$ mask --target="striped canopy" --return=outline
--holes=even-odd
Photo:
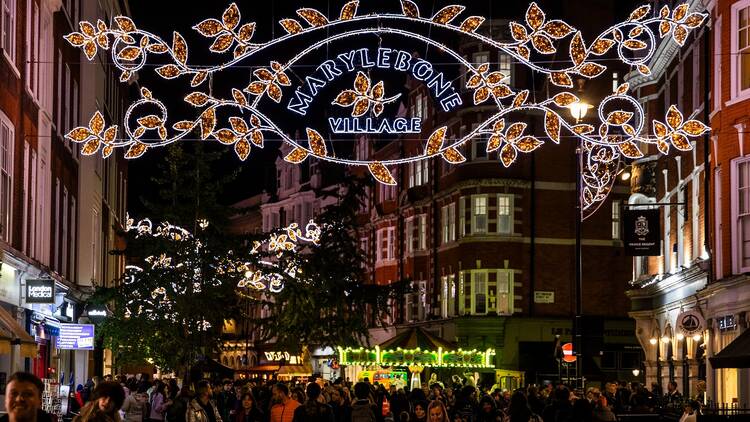
[[[418,327],[414,327],[397,335],[378,345],[381,350],[392,350],[400,347],[402,349],[416,349],[437,351],[441,346],[444,351],[448,351],[456,349],[456,345],[432,334]]]

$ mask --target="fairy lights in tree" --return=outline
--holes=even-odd
[[[653,136],[646,132],[645,112],[624,84],[598,104],[597,122],[571,123],[564,118],[567,107],[580,101],[575,94],[564,90],[573,87],[573,77],[596,78],[608,68],[599,58],[614,51],[621,62],[633,67],[643,75],[650,75],[648,64],[656,51],[658,39],[668,37],[682,47],[691,31],[701,26],[708,14],[689,10],[688,4],[661,7],[655,14],[650,5],[639,6],[625,20],[605,30],[587,43],[579,30],[564,21],[549,18],[535,2],[529,5],[523,22],[510,22],[511,41],[500,41],[476,32],[486,18],[472,15],[458,21],[466,7],[458,5],[446,6],[430,17],[423,15],[415,2],[402,0],[400,13],[387,12],[358,15],[358,0],[346,2],[338,16],[328,16],[312,8],[298,9],[298,18],[283,18],[279,23],[287,34],[265,41],[255,40],[255,22],[243,22],[238,6],[232,2],[219,19],[208,18],[192,27],[211,42],[210,52],[231,57],[211,67],[190,64],[186,39],[176,31],[169,41],[139,28],[128,17],[115,17],[113,27],[102,22],[79,22],[80,30],[64,37],[74,46],[79,46],[90,60],[101,50],[110,50],[113,63],[122,71],[121,80],[126,81],[156,55],[167,61],[154,69],[164,79],[187,78],[193,91],[183,100],[199,110],[195,118],[171,122],[164,103],[143,87],[140,98],[127,108],[121,136],[118,126],[108,126],[98,111],[86,126],[73,129],[65,137],[83,145],[82,153],[108,156],[117,148],[126,149],[125,158],[138,158],[150,149],[183,140],[192,132],[232,147],[242,161],[249,157],[253,148],[264,148],[264,139],[271,135],[292,146],[285,160],[297,164],[311,157],[345,165],[365,166],[379,183],[396,184],[389,167],[438,157],[455,164],[465,161],[461,148],[472,141],[490,136],[486,151],[495,152],[504,168],[548,142],[559,143],[563,137],[573,137],[581,146],[583,157],[581,205],[584,218],[595,210],[610,192],[622,157],[633,159],[643,156],[643,145],[653,144],[665,155],[672,145],[679,150],[691,149],[690,139],[709,130],[703,122],[685,118],[674,106],[670,107],[664,122],[652,122]],[[473,130],[453,140],[443,124],[424,138],[427,142],[422,154],[379,161],[351,159],[332,154],[322,128],[307,127],[307,140],[292,139],[263,107],[289,100],[288,110],[304,116],[318,93],[334,79],[353,77],[353,86],[324,103],[333,109],[350,108],[353,120],[371,113],[378,118],[398,96],[387,97],[383,82],[373,83],[362,69],[369,67],[408,72],[417,80],[425,83],[445,112],[464,104],[459,91],[428,62],[396,49],[382,48],[370,53],[367,49],[352,50],[320,64],[320,74],[304,76],[304,86],[296,86],[287,73],[301,60],[329,44],[367,34],[387,34],[431,46],[452,57],[466,75],[466,88],[471,91],[470,104],[492,104],[494,111]],[[551,84],[561,90],[550,98],[535,100],[526,89],[515,89],[504,82],[506,76],[489,64],[475,65],[431,35],[436,30],[475,41],[487,49],[501,51],[535,72],[547,75]],[[249,80],[224,97],[199,89],[208,78],[241,63],[256,66]],[[363,133],[420,133],[420,126],[406,127],[407,123],[362,127],[339,120],[332,121],[332,133],[352,133],[356,127]],[[258,62],[256,55],[303,35],[317,36],[299,51],[287,59]],[[524,122],[514,121],[520,111],[544,114],[544,138],[529,132]]]

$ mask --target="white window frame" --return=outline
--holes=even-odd
[[[612,219],[612,230],[611,235],[613,240],[621,240],[621,200],[613,200],[612,203],[611,217]]]
[[[77,204],[76,197],[71,194],[69,203],[70,211],[70,231],[69,240],[70,244],[69,251],[69,265],[68,279],[75,282],[75,267],[77,252],[78,250],[76,246],[77,244]]]
[[[101,223],[100,216],[101,214],[98,208],[94,207],[91,214],[92,234],[91,250],[92,264],[92,281],[99,281],[101,274],[100,262],[101,242]]]
[[[512,85],[513,79],[513,59],[510,55],[503,52],[499,52],[498,61],[498,71],[507,76],[501,80],[501,82],[508,85]]]
[[[442,238],[442,243],[445,244],[456,240],[455,224],[455,203],[451,203],[446,205],[441,208],[441,216]]]
[[[21,201],[22,199],[22,221],[21,225],[22,229],[21,238],[21,249],[25,254],[30,255],[28,249],[29,214],[29,208],[30,168],[30,146],[28,142],[24,141],[23,155],[22,182]]]
[[[488,203],[488,199],[487,195],[471,195],[471,234],[486,234],[488,231],[489,222]],[[477,216],[484,214],[484,224],[482,229],[480,229]],[[481,208],[485,211],[482,213],[477,213]],[[480,207],[479,201],[481,201],[484,203],[482,207]]]
[[[512,235],[514,232],[514,194],[499,194],[497,197],[497,221],[496,228],[498,233],[504,235]],[[506,216],[508,220],[508,225],[507,229],[502,228],[501,219]],[[502,214],[503,210],[508,210],[508,214]],[[500,204],[506,200],[507,200],[508,204]]]
[[[0,235],[6,242],[11,243],[13,239],[12,233],[13,221],[14,171],[13,166],[14,162],[15,132],[14,126],[10,119],[0,110],[0,222],[3,226],[2,235]],[[4,216],[2,213],[3,209],[8,209]]]
[[[17,73],[16,64],[16,45],[17,23],[17,7],[16,0],[0,0],[0,49],[13,68]],[[8,23],[10,28],[6,28],[6,22]],[[6,44],[9,48],[5,48]]]
[[[721,85],[722,81],[721,73],[721,69],[722,55],[721,57],[722,47],[721,42],[722,16],[718,16],[714,24],[715,25],[711,33],[714,37],[713,50],[712,49],[713,57],[713,71],[712,75],[714,83],[713,89],[710,95],[712,96],[713,104],[713,108],[712,112],[716,112],[721,109],[722,105]]]
[[[502,269],[497,270],[496,283],[496,303],[495,308],[498,315],[511,315],[514,311],[514,273],[512,269]],[[499,305],[504,302],[507,306],[506,312],[502,312],[503,310]]]
[[[730,48],[731,68],[730,72],[731,78],[731,102],[735,102],[750,98],[750,87],[743,90],[740,87],[741,80],[740,67],[741,63],[738,59],[740,55],[738,47],[739,17],[740,10],[750,7],[750,0],[741,0],[731,5],[731,25]],[[750,15],[748,19],[750,22]]]
[[[427,214],[420,214],[417,218],[417,250],[422,251],[427,250],[427,225],[426,221]]]
[[[746,266],[742,265],[741,245],[742,241],[741,234],[739,227],[739,221],[743,216],[740,215],[739,196],[739,166],[745,164],[750,166],[750,157],[738,157],[731,161],[730,187],[731,211],[731,229],[732,241],[731,245],[732,261],[732,267],[735,274],[745,273],[750,271],[750,265]],[[750,202],[750,183],[748,188],[748,199]],[[750,218],[750,214],[746,214],[746,218]]]
[[[471,141],[472,161],[485,161],[489,159],[489,154],[487,151],[487,147],[489,138],[486,134],[482,134],[477,137]],[[472,125],[472,131],[476,130],[479,124],[474,122]]]
[[[69,255],[68,257],[69,249],[68,231],[69,229],[69,209],[68,192],[67,187],[63,186],[61,208],[62,206],[62,231],[61,242],[62,246],[61,255],[61,266],[60,271],[63,276],[67,278],[68,274]]]
[[[686,208],[685,186],[683,185],[678,187],[677,201],[679,205],[677,205],[677,254],[676,267],[685,266],[684,232],[686,227],[687,221],[685,217],[687,206]]]
[[[38,157],[36,151],[32,149],[31,152],[31,171],[29,195],[30,199],[29,208],[29,246],[28,251],[29,256],[33,257],[40,261],[41,258],[37,252],[38,238],[38,220],[40,217],[38,211],[38,190],[37,186],[38,180]]]
[[[489,270],[470,270],[471,284],[471,314],[476,315],[486,315],[489,311]],[[485,303],[484,312],[477,312],[477,295],[483,294]],[[484,279],[482,292],[478,287],[478,277],[476,277],[481,275]]]
[[[414,247],[414,243],[415,235],[414,237],[415,225],[414,223],[416,218],[412,216],[407,218],[405,222],[406,240],[406,249],[409,254],[413,253],[415,248]]]

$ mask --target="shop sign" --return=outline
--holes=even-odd
[[[551,304],[555,302],[555,295],[554,291],[534,291],[534,303],[544,303]]]
[[[272,362],[280,361],[284,361],[288,364],[301,364],[302,360],[300,355],[291,354],[288,352],[270,351],[272,352],[264,352],[265,357],[267,361]]]
[[[660,214],[659,209],[641,209],[627,208],[623,210],[624,236],[624,241],[625,251],[628,256],[661,256],[661,237]]]
[[[55,303],[55,281],[51,279],[26,279],[26,303],[32,303],[51,304]]]
[[[106,305],[87,305],[87,314],[90,321],[96,323],[102,322],[106,318],[108,314],[108,310]]]
[[[696,334],[701,334],[705,328],[705,320],[701,314],[697,309],[692,309],[694,310],[685,311],[679,314],[677,320],[677,329],[686,336],[692,336]]]
[[[94,350],[94,341],[95,337],[94,325],[90,324],[61,324],[60,330],[60,334],[57,338],[56,347],[63,350]]]

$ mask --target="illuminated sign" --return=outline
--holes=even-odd
[[[26,279],[26,303],[31,303],[50,304],[55,302],[55,282],[51,279]]]
[[[57,349],[66,350],[94,350],[95,334],[94,336],[95,330],[94,325],[88,324],[70,324],[62,323],[60,326],[60,332],[57,338],[56,343]]]
[[[301,364],[303,358],[299,355],[291,354],[288,352],[284,352],[273,351],[269,352],[264,352],[265,357],[267,361],[272,362],[280,361],[284,361],[289,364]]]
[[[141,29],[128,17],[117,16],[110,27],[104,22],[80,22],[80,31],[64,36],[69,43],[80,48],[91,61],[100,49],[111,51],[111,63],[122,72],[120,80],[126,82],[143,69],[154,69],[163,79],[185,79],[191,91],[183,99],[198,111],[184,120],[171,121],[166,105],[149,88],[141,87],[141,97],[127,107],[122,125],[108,125],[99,111],[95,113],[86,126],[75,127],[65,137],[82,145],[81,154],[110,156],[116,148],[125,150],[125,159],[139,158],[148,150],[199,136],[232,147],[240,160],[247,160],[253,148],[263,148],[267,135],[280,140],[290,148],[284,160],[297,165],[310,158],[346,165],[366,167],[375,180],[383,184],[396,185],[391,167],[438,157],[453,165],[467,160],[462,153],[476,141],[505,168],[545,144],[559,144],[563,135],[580,144],[581,219],[595,213],[611,191],[623,158],[636,159],[655,147],[661,154],[692,149],[691,139],[709,131],[705,123],[685,117],[675,106],[666,105],[665,119],[652,121],[625,82],[599,102],[585,122],[570,117],[571,108],[588,109],[572,91],[575,78],[593,79],[605,75],[609,61],[616,60],[648,78],[651,74],[650,64],[665,37],[683,47],[691,32],[702,25],[709,14],[690,10],[689,4],[664,5],[657,11],[649,4],[635,8],[629,16],[588,40],[571,24],[548,16],[535,2],[530,3],[523,19],[509,20],[509,37],[501,39],[483,28],[484,16],[462,15],[467,7],[450,4],[427,16],[413,0],[401,0],[401,9],[359,13],[359,0],[345,2],[339,13],[327,15],[313,8],[299,8],[296,17],[285,17],[279,21],[286,34],[266,40],[256,34],[255,22],[243,21],[238,5],[232,2],[218,19],[208,18],[192,27],[210,42],[209,51],[223,56],[216,65],[189,60],[187,39],[177,31],[168,40]],[[346,134],[408,134],[425,141],[420,153],[377,159],[332,147],[336,142],[354,139]],[[497,63],[473,63],[458,48],[469,43],[483,51],[496,51],[532,73],[531,78],[546,77],[549,95],[539,96],[532,88],[512,85]],[[431,97],[436,112],[430,133],[423,132],[421,120],[426,114],[394,89],[396,75],[422,85]],[[477,105],[484,107],[474,129],[452,134],[448,127],[462,107]],[[254,68],[249,80],[220,92],[201,87],[232,70]],[[544,115],[544,133],[535,133],[527,123],[528,114]],[[327,53],[324,62],[317,59],[323,49]],[[422,51],[433,62],[411,52]],[[342,110],[351,107],[350,116],[341,115]],[[354,89],[341,87],[354,81]],[[237,81],[236,73],[226,80]]]

